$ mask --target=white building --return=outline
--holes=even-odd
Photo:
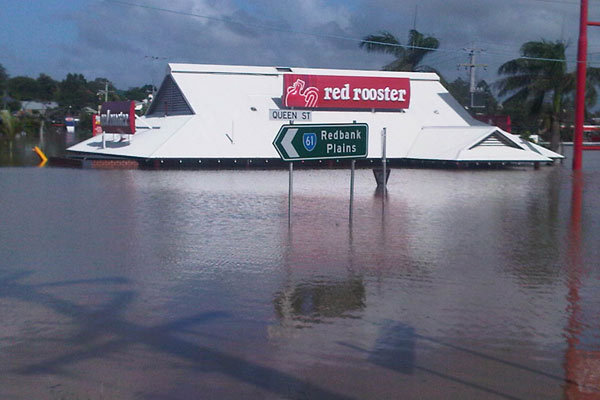
[[[169,64],[166,75],[158,92],[146,115],[137,121],[136,132],[129,141],[122,141],[120,135],[106,134],[104,147],[101,134],[68,148],[72,158],[123,158],[134,159],[145,165],[249,165],[280,164],[279,155],[272,143],[285,120],[274,120],[271,115],[274,110],[288,110],[286,92],[292,90],[290,83],[323,81],[332,82],[332,87],[308,87],[303,89],[307,107],[294,108],[295,111],[310,111],[311,124],[366,122],[369,128],[367,163],[382,157],[382,130],[386,127],[386,155],[390,162],[428,162],[457,164],[547,162],[562,156],[494,127],[475,120],[451,96],[434,73],[424,73],[209,65]],[[320,93],[319,103],[315,105],[308,100],[310,89]],[[402,105],[394,109],[393,100]],[[382,106],[373,105],[380,99]],[[354,87],[362,83],[366,88]]]

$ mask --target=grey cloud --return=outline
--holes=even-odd
[[[89,73],[88,77],[107,76],[122,88],[160,79],[167,61],[210,63],[377,69],[392,60],[389,56],[367,53],[358,47],[358,41],[338,39],[326,35],[358,39],[381,30],[389,30],[404,42],[414,22],[415,5],[418,5],[417,30],[438,37],[443,51],[429,55],[425,62],[432,61],[448,79],[464,73],[456,70],[456,64],[467,61],[467,54],[461,49],[472,46],[487,49],[478,59],[490,65],[485,79],[495,79],[494,71],[503,62],[518,55],[519,45],[529,40],[570,38],[576,40],[578,7],[533,1],[507,0],[501,3],[489,0],[446,1],[440,0],[407,1],[377,0],[348,3],[311,0],[298,7],[298,1],[286,0],[279,1],[259,0],[251,2],[175,0],[166,4],[158,1],[145,3],[210,17],[202,18],[174,14],[106,2],[98,11],[97,19],[91,19],[88,13],[71,16],[79,28],[79,40],[69,48],[71,65]],[[317,37],[293,32],[313,32],[325,36]],[[154,62],[145,56],[165,58]],[[242,21],[246,24],[231,24],[228,20]]]

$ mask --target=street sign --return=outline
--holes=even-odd
[[[272,120],[293,121],[297,121],[310,122],[312,119],[312,112],[305,110],[296,110],[274,109],[269,109],[269,119]]]
[[[368,124],[303,124],[283,125],[272,143],[284,161],[331,159],[349,159],[366,158],[368,150]]]

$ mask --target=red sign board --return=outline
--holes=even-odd
[[[93,130],[92,128],[93,136],[99,135],[97,134],[102,134],[102,129],[100,115],[98,114],[94,114],[92,117],[92,124]]]
[[[283,104],[288,107],[319,109],[408,109],[410,102],[410,78],[380,77],[311,75],[285,74],[284,81]]]
[[[116,101],[114,102],[106,102],[102,104],[100,118],[103,131],[107,133],[134,134],[135,132],[135,101]]]

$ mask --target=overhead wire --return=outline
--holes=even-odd
[[[423,50],[440,53],[463,54],[469,54],[469,51],[465,49],[444,49],[422,46],[416,46],[397,43],[386,43],[347,36],[310,32],[267,25],[245,22],[223,17],[218,17],[205,15],[149,5],[130,2],[122,0],[102,0],[105,2],[127,6],[140,8],[177,15],[197,18],[238,25],[251,28],[275,31],[322,38],[350,41],[367,44]],[[559,62],[563,63],[568,62],[580,62],[576,59],[560,59],[540,57],[532,57],[519,55],[514,58],[520,59],[536,61]],[[513,57],[515,52],[503,51],[486,51],[484,54],[494,56]],[[579,4],[578,2],[572,1],[548,0],[529,0],[533,1],[566,4]]]

